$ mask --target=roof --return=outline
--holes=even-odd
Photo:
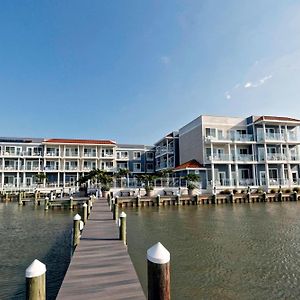
[[[289,122],[296,123],[294,122],[300,123],[300,120],[292,118],[286,117],[269,116],[262,116],[258,118],[255,122],[268,121],[285,122]]]
[[[47,139],[43,141],[46,143],[64,144],[99,144],[103,145],[104,144],[113,145],[117,144],[113,141],[109,140],[93,140],[75,139]]]
[[[204,166],[200,164],[197,160],[193,159],[178,166],[173,169],[174,171],[186,169],[196,169],[205,168]]]

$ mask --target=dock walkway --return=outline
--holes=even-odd
[[[119,235],[118,228],[112,219],[112,215],[107,204],[106,200],[102,198],[95,201],[89,218],[83,232],[80,242],[75,251],[61,287],[57,297],[58,300],[75,299],[103,299],[145,299],[145,296],[126,248],[122,241],[118,240]]]

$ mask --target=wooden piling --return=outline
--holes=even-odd
[[[88,206],[85,202],[82,206],[83,208],[83,223],[86,224],[88,216]]]
[[[118,220],[118,209],[119,209],[118,205],[117,198],[115,198],[113,204],[113,220]]]
[[[157,206],[160,206],[161,205],[160,201],[160,197],[162,197],[158,194],[156,198],[156,202]]]
[[[45,264],[41,263],[39,260],[35,259],[32,263],[26,270],[25,274],[26,280],[26,299],[29,300],[45,300],[46,298],[46,268]]]
[[[158,243],[153,246],[147,251],[148,290],[148,300],[170,300],[170,252],[160,243]]]
[[[23,205],[22,199],[22,195],[20,191],[18,194],[18,205]]]
[[[69,209],[72,210],[73,210],[73,198],[74,197],[70,196],[69,201]]]
[[[80,238],[80,226],[81,216],[78,214],[76,214],[73,219],[73,250],[79,244]]]
[[[91,212],[92,206],[92,200],[90,199],[88,199],[87,204],[87,214],[89,218],[89,216]]]
[[[44,206],[44,210],[48,210],[49,208],[49,198],[47,197],[45,197]]]
[[[122,240],[125,246],[126,244],[127,246],[127,239],[126,222],[126,213],[124,212],[123,211],[120,215],[120,221],[119,232],[119,236],[120,240]]]
[[[177,194],[176,197],[176,205],[180,205],[181,204],[180,201],[180,194]]]
[[[139,207],[140,205],[140,199],[141,199],[139,194],[136,198],[136,207]]]
[[[293,193],[293,197],[294,201],[297,201],[298,200],[298,196],[297,191],[294,191]]]
[[[282,202],[283,200],[282,193],[283,192],[279,191],[277,196],[278,198],[278,202]]]

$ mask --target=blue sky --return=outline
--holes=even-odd
[[[300,1],[285,0],[217,1],[209,0],[117,1],[38,0],[34,1],[0,0],[0,102],[1,106],[0,128],[2,136],[19,136],[112,139],[122,143],[153,143],[172,130],[176,130],[201,114],[240,116],[267,114],[300,117]]]

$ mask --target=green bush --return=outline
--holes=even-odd
[[[220,194],[222,194],[226,195],[231,194],[231,191],[228,189],[226,189],[220,192]]]
[[[233,194],[239,193],[238,192],[238,190],[237,189],[233,189]]]
[[[293,191],[296,191],[298,193],[300,190],[300,188],[299,187],[295,187],[294,186]]]
[[[292,192],[291,189],[288,189],[284,190],[284,192],[290,194]]]
[[[275,189],[271,189],[270,192],[272,194],[274,194],[278,191]]]

